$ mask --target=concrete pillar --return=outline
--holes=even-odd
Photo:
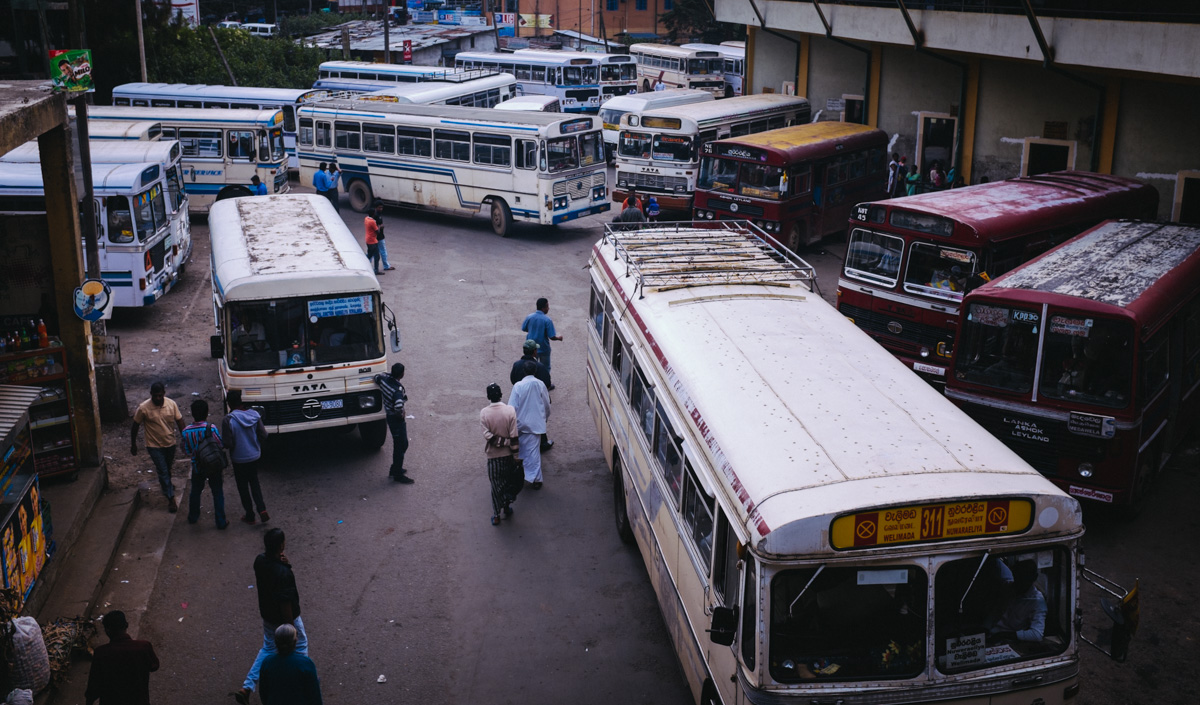
[[[93,367],[91,325],[77,317],[74,311],[74,289],[83,282],[84,272],[81,234],[78,218],[78,197],[76,192],[71,150],[65,125],[60,125],[38,136],[41,159],[49,239],[48,243],[54,282],[54,297],[59,323],[59,335],[65,346],[79,460],[82,466],[99,466],[101,457],[101,430]]]
[[[979,89],[980,63],[978,58],[967,58],[967,87],[964,105],[960,107],[959,115],[962,122],[962,141],[960,165],[962,178],[965,184],[970,185],[972,181],[972,171],[975,142],[975,126]]]
[[[878,127],[879,102],[882,58],[882,48],[877,45],[871,47],[868,87],[866,98],[867,107],[866,124],[871,127]]]
[[[747,36],[745,48],[746,65],[745,66],[745,75],[743,79],[743,94],[747,95],[761,92],[755,89],[754,80],[754,69],[756,61],[755,50],[757,27],[750,25],[747,28]]]
[[[1101,117],[1098,169],[1099,173],[1108,174],[1112,173],[1121,99],[1121,79],[1117,77],[1111,77],[1106,80],[1105,100]]]
[[[805,34],[800,36],[800,43],[798,49],[796,87],[796,95],[807,98],[808,94],[809,54],[811,42],[809,35]]]

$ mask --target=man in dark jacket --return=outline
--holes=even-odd
[[[106,614],[102,620],[104,630],[110,641],[94,650],[85,696],[87,705],[92,705],[98,700],[100,705],[149,705],[149,674],[158,670],[160,663],[149,641],[134,640],[127,634],[128,622],[123,612],[115,610]]]
[[[315,665],[310,658],[295,651],[298,633],[291,624],[282,624],[275,632],[276,653],[266,657],[262,664],[259,694],[264,705],[322,705],[320,686]]]
[[[548,391],[555,388],[551,381],[550,371],[538,360],[539,345],[536,341],[527,339],[523,345],[523,356],[513,364],[510,374],[510,383],[515,385],[526,376],[524,366],[526,362],[532,362],[536,367],[534,376],[545,384]],[[548,434],[542,434],[541,447],[542,452],[548,451],[554,446],[554,441],[548,439]]]
[[[234,693],[237,702],[245,705],[257,685],[264,659],[276,653],[275,632],[281,624],[291,624],[297,632],[296,653],[307,656],[308,642],[300,614],[300,607],[295,577],[289,562],[284,554],[285,536],[281,529],[274,528],[267,531],[264,536],[265,552],[255,557],[254,568],[260,613],[263,629],[263,645],[246,677],[242,688]]]
[[[407,393],[401,381],[405,372],[405,366],[401,363],[393,363],[389,374],[379,374],[373,377],[381,392],[388,427],[393,439],[393,459],[389,474],[392,480],[401,484],[413,484],[414,480],[408,476],[404,463],[409,444],[407,435],[406,412]]]
[[[229,412],[223,420],[220,436],[222,444],[229,449],[235,481],[244,510],[243,521],[249,524],[255,524],[254,506],[257,506],[259,516],[264,523],[270,519],[263,498],[258,476],[258,470],[262,454],[262,447],[268,436],[261,415],[244,402],[241,389],[230,389],[226,397]]]

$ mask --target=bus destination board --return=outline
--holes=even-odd
[[[830,541],[832,548],[841,550],[879,547],[915,543],[947,541],[994,535],[1018,534],[1032,526],[1033,503],[1026,499],[1000,499],[903,506],[836,517],[831,526]]]

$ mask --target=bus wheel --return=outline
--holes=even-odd
[[[373,199],[370,188],[363,180],[353,180],[347,189],[351,207],[356,211],[360,213],[366,213],[369,209]]]
[[[387,427],[386,420],[380,420],[358,424],[361,438],[365,447],[371,450],[378,450],[384,443],[387,436]]]
[[[503,199],[491,199],[491,209],[490,214],[492,227],[495,233],[502,237],[507,237],[511,234],[512,222],[513,224],[511,211]]]
[[[221,189],[216,197],[216,201],[226,200],[232,198],[248,197],[253,195],[247,187],[240,185],[230,185]]]
[[[702,687],[702,692],[699,701],[700,705],[723,705],[720,697],[713,682],[711,678],[706,679]]]
[[[805,230],[802,223],[796,222],[792,226],[789,244],[789,248],[794,252],[799,252],[800,248],[805,244]]]
[[[630,544],[636,543],[631,524],[628,517],[623,475],[619,457],[614,449],[613,466],[613,492],[615,521],[618,535],[623,543]]]

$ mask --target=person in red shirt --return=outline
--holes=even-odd
[[[381,225],[383,204],[377,201],[374,205],[372,212],[365,217],[365,231],[366,253],[373,266],[374,272],[377,276],[386,272],[380,270],[380,240],[384,238],[382,223]]]
[[[98,701],[100,705],[149,705],[149,674],[158,670],[161,665],[149,641],[133,640],[127,633],[128,623],[123,611],[115,610],[106,614],[102,620],[104,630],[109,639],[109,643],[95,648],[85,694],[86,705],[92,705]]]

